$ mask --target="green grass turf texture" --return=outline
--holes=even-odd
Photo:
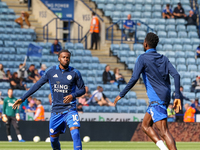
[[[83,150],[159,150],[153,142],[90,142],[88,143],[83,143]],[[39,143],[29,142],[22,143],[16,142],[0,142],[0,150],[51,150],[51,146],[50,143],[40,142]],[[178,150],[200,150],[200,142],[177,142],[177,146]],[[73,150],[73,143],[71,142],[61,142],[61,149],[64,150]]]

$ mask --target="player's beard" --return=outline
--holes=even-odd
[[[67,69],[69,65],[69,63],[65,64],[59,63],[66,69]]]
[[[146,52],[146,49],[144,47],[144,52]]]

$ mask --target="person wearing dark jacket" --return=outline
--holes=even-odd
[[[115,81],[113,78],[113,77],[110,71],[110,66],[108,65],[105,67],[105,71],[103,73],[103,84],[114,83]]]
[[[180,97],[182,110],[179,111],[179,113],[176,113],[176,120],[174,121],[179,122],[183,122],[183,99],[189,101],[190,101],[190,99],[184,96],[182,92],[183,92],[183,88],[184,87],[180,86]],[[172,98],[174,101],[175,97],[175,90],[172,95]]]
[[[191,88],[191,92],[195,92],[196,93],[200,92],[200,81],[198,76],[196,76],[196,78],[192,83]]]
[[[189,14],[186,18],[185,16],[185,21],[186,19],[187,23],[186,25],[195,25],[196,26],[197,15],[196,15],[192,9],[191,11],[190,9]]]
[[[59,42],[57,38],[54,42],[54,44],[52,44],[51,49],[51,53],[54,54],[58,54],[62,49],[61,44],[60,46]]]

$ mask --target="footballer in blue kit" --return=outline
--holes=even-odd
[[[159,39],[157,35],[153,33],[148,33],[145,39],[143,44],[145,53],[138,56],[132,76],[129,82],[125,88],[115,99],[114,104],[116,104],[121,98],[125,96],[128,91],[134,86],[139,78],[141,73],[142,73],[144,83],[147,91],[147,95],[149,99],[149,106],[145,115],[142,123],[142,127],[143,131],[147,134],[160,149],[161,150],[168,150],[168,148],[171,150],[177,150],[175,142],[168,128],[167,123],[167,108],[170,102],[171,96],[170,98],[171,92],[171,87],[169,74],[174,78],[175,88],[175,96],[174,105],[176,112],[179,112],[179,109],[181,109],[180,92],[180,76],[179,74],[170,62],[168,58],[156,52],[156,47],[159,41]],[[165,140],[167,147],[165,145],[153,128],[153,123],[160,132],[160,136]]]
[[[34,84],[21,98],[17,100],[13,106],[14,109],[40,88],[44,84],[49,81],[52,100],[52,105],[51,116],[49,124],[49,131],[51,143],[53,150],[60,150],[59,135],[65,132],[67,126],[69,127],[71,135],[73,140],[74,146],[74,150],[82,150],[82,146],[79,131],[80,125],[80,121],[76,106],[76,97],[79,97],[85,94],[85,86],[80,73],[78,70],[70,66],[69,67],[71,53],[67,50],[61,50],[58,54],[58,59],[60,63],[59,65],[50,67],[46,70],[44,74],[39,81]],[[78,88],[78,90],[75,89]]]

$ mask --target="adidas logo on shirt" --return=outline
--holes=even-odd
[[[57,78],[58,78],[58,75],[56,74],[52,77]]]
[[[73,125],[78,125],[78,123],[76,122],[74,122]]]

